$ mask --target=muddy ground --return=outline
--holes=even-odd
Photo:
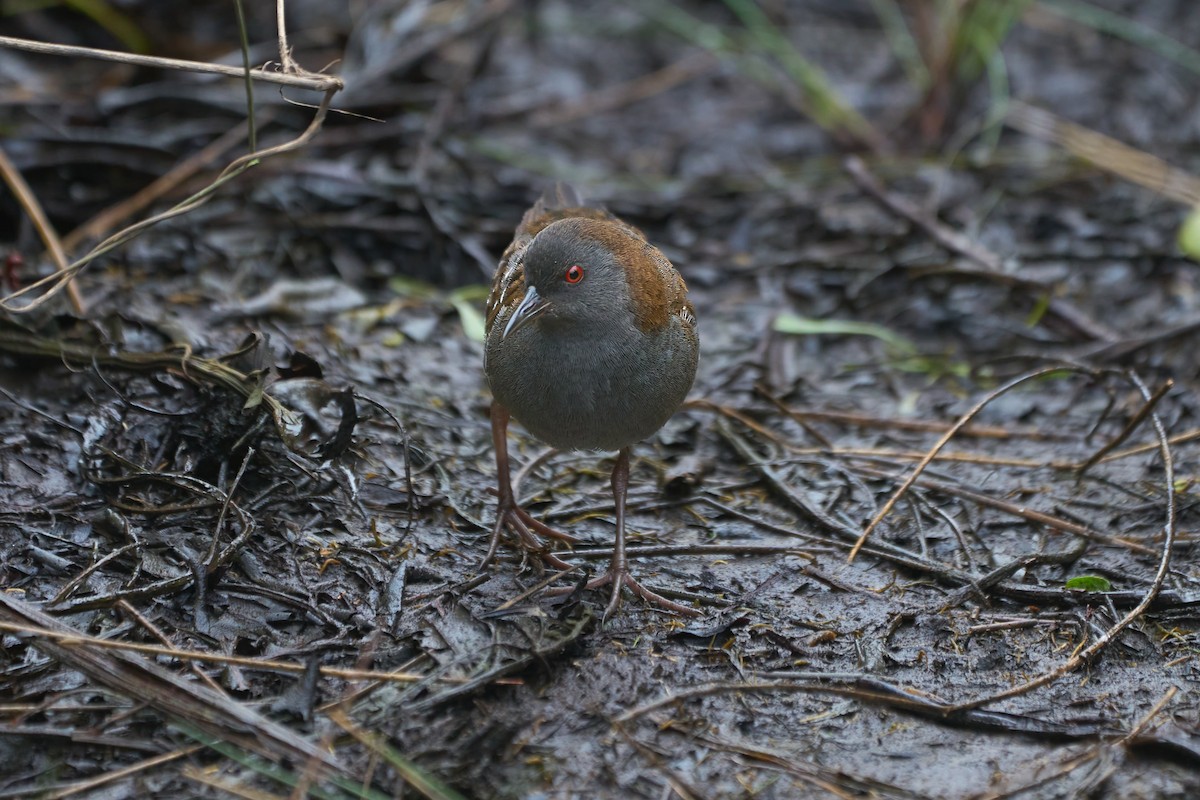
[[[344,79],[324,126],[309,144],[251,167],[200,204],[96,259],[78,277],[83,316],[58,297],[0,320],[0,797],[290,796],[351,797],[1193,797],[1200,793],[1196,644],[1200,575],[1194,564],[1200,402],[1196,398],[1200,273],[1175,243],[1186,208],[1161,189],[1139,187],[1003,119],[1011,97],[1193,171],[1200,169],[1200,17],[1186,0],[1031,3],[980,70],[932,69],[932,90],[907,73],[877,9],[928,20],[919,3],[763,2],[761,19],[741,3],[458,1],[358,4],[287,3],[290,43],[300,64]],[[604,592],[546,595],[603,569],[612,544],[611,454],[554,453],[515,428],[509,436],[527,508],[584,541],[562,557],[581,569],[558,578],[509,548],[481,572],[494,512],[494,467],[477,324],[492,266],[524,209],[553,180],[566,180],[644,229],[682,269],[700,320],[703,359],[689,406],[635,452],[630,500],[634,574],[703,614],[681,619],[631,598],[603,625]],[[104,236],[192,196],[248,148],[244,136],[219,147],[190,175],[173,171],[247,116],[241,80],[0,49],[1,145],[77,259]],[[137,2],[117,4],[156,55],[241,65],[233,7]],[[64,6],[0,17],[0,34],[128,51],[102,23]],[[34,228],[8,191],[0,199],[0,255],[8,256],[6,293],[53,271]],[[260,148],[289,140],[308,125],[320,94],[258,83],[254,93]],[[823,68],[833,89],[870,127],[831,124],[797,79],[797,53]],[[277,58],[272,8],[249,11],[251,64]],[[151,204],[67,235],[165,175],[173,176]]]

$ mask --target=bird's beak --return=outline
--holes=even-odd
[[[509,318],[502,334],[502,338],[506,337],[549,307],[547,303],[540,295],[534,286],[530,285],[520,303]]]

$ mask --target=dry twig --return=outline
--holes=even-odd
[[[1087,374],[1091,371],[1081,367],[1069,366],[1057,366],[1046,368],[1022,375],[989,394],[960,417],[929,450],[926,455],[914,468],[902,485],[890,496],[888,500],[866,527],[851,550],[847,560],[852,562],[865,542],[878,525],[888,514],[948,442],[990,403],[1003,395],[1027,382],[1064,370]]]
[[[844,160],[844,169],[859,186],[886,209],[910,221],[946,249],[973,261],[985,268],[978,275],[1006,284],[1032,289],[1044,294],[1049,293],[1052,287],[1011,274],[1005,270],[1003,261],[998,255],[941,222],[909,200],[888,191],[869,170],[860,157],[852,156]],[[1107,343],[1120,339],[1119,335],[1102,323],[1087,316],[1084,312],[1060,298],[1050,296],[1047,311],[1089,338]]]
[[[1075,654],[1057,668],[1028,681],[992,695],[956,705],[955,710],[973,709],[1023,694],[1053,682],[1091,661],[1126,628],[1141,616],[1151,605],[1161,590],[1169,570],[1176,537],[1176,505],[1174,465],[1163,422],[1156,413],[1152,413],[1151,418],[1159,440],[1167,502],[1165,514],[1163,543],[1155,576],[1140,602],[1093,643]],[[1147,403],[1151,403],[1152,395],[1138,375],[1129,375]]]
[[[227,65],[148,56],[101,49],[39,42],[0,35],[0,46],[23,51],[60,56],[97,59],[141,66],[229,76],[324,92],[324,96],[308,128],[291,141],[244,156],[230,164],[212,184],[171,209],[127,228],[109,237],[81,258],[69,263],[65,248],[49,224],[35,197],[6,156],[0,150],[0,174],[10,186],[33,221],[58,268],[54,273],[0,300],[0,309],[16,313],[33,310],[64,290],[68,291],[77,314],[83,315],[84,305],[73,282],[80,271],[94,259],[127,242],[152,225],[192,210],[208,200],[219,186],[265,158],[294,150],[306,144],[322,126],[334,94],[344,88],[340,77],[303,71],[291,57],[287,44],[283,0],[277,0],[278,34],[282,71],[240,68]],[[213,157],[230,146],[230,139],[241,140],[239,135],[226,134],[195,157],[186,161],[131,200],[104,216],[102,223],[94,219],[82,229],[93,233],[138,210]],[[24,306],[13,301],[44,290]],[[84,235],[80,233],[71,237],[72,246]]]

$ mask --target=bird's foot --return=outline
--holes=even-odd
[[[558,540],[568,544],[575,544],[579,542],[578,538],[555,529],[535,518],[512,499],[505,500],[499,491],[494,488],[488,488],[489,493],[500,498],[498,514],[502,515],[506,513],[515,514],[521,524],[525,526],[526,531],[533,531],[542,536]]]
[[[530,556],[539,563],[545,563],[556,569],[569,569],[573,567],[549,551],[545,544],[535,533],[569,543],[574,543],[578,540],[569,535],[556,530],[536,519],[521,507],[511,496],[507,498],[502,496],[498,506],[496,522],[490,539],[488,552],[478,567],[482,570],[492,561],[498,549],[503,530],[507,529],[515,533],[518,539],[518,546],[524,556]]]
[[[610,568],[605,574],[589,582],[586,587],[589,590],[611,585],[612,589],[610,599],[602,617],[602,621],[607,621],[621,604],[621,587],[628,587],[632,592],[646,601],[665,609],[685,616],[696,617],[702,614],[695,609],[672,601],[643,586],[625,569]]]

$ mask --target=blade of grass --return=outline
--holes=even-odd
[[[908,77],[909,82],[919,91],[925,91],[931,83],[930,74],[921,56],[919,47],[900,9],[895,0],[869,0],[893,53]]]
[[[239,42],[242,56],[244,73],[244,83],[247,105],[247,112],[249,151],[253,152],[257,150],[257,131],[255,117],[255,106],[253,86],[251,75],[250,53],[247,28],[242,0],[234,0],[239,34]]]
[[[1165,34],[1128,18],[1079,0],[1039,0],[1039,7],[1046,11],[1087,26],[1106,34],[1125,40],[1178,64],[1195,73],[1200,75],[1200,52]]]
[[[800,53],[789,40],[753,0],[724,0],[726,4],[741,21],[757,47],[775,57],[790,77],[802,89],[813,120],[824,129],[831,131],[843,131],[876,149],[883,139],[872,125],[838,94],[823,71]]]
[[[11,0],[0,4],[0,18],[61,6],[65,6],[89,18],[97,25],[106,31],[129,51],[140,54],[148,53],[150,49],[148,37],[132,19],[104,0]]]
[[[988,64],[999,50],[1013,28],[1033,0],[971,0],[961,12],[951,45],[952,63],[957,64],[957,79],[964,84],[970,83],[988,68]]]
[[[229,742],[209,736],[186,724],[176,723],[176,727],[191,738],[260,776],[290,788],[305,784],[306,796],[324,800],[388,800],[388,795],[368,787],[364,787],[344,776],[336,776],[329,779],[338,786],[334,788],[309,782],[305,775],[249,753]]]
[[[65,5],[90,18],[132,52],[144,54],[150,52],[150,42],[146,35],[133,19],[104,0],[67,0]]]
[[[1194,261],[1200,261],[1200,206],[1195,206],[1188,214],[1181,225],[1177,235],[1178,246],[1182,252]]]
[[[721,27],[704,21],[671,3],[660,0],[637,0],[631,4],[641,13],[666,30],[734,64],[743,74],[769,89],[780,90],[780,79],[770,63],[773,59],[800,91],[799,106],[827,132],[844,134],[877,151],[886,149],[884,139],[865,118],[860,115],[834,91],[824,72],[801,55],[751,0],[726,0],[726,4],[738,15],[745,29],[734,35]]]
[[[349,716],[339,709],[334,709],[327,714],[332,721],[378,756],[382,757],[404,780],[418,792],[430,800],[466,800],[463,796],[422,769],[388,744],[384,738],[378,734],[362,729],[351,720]]]
[[[994,153],[998,146],[1000,137],[1008,110],[1011,96],[1007,67],[1000,41],[979,42],[979,57],[985,59],[985,72],[988,83],[990,98],[988,112],[981,137],[989,153]]]

